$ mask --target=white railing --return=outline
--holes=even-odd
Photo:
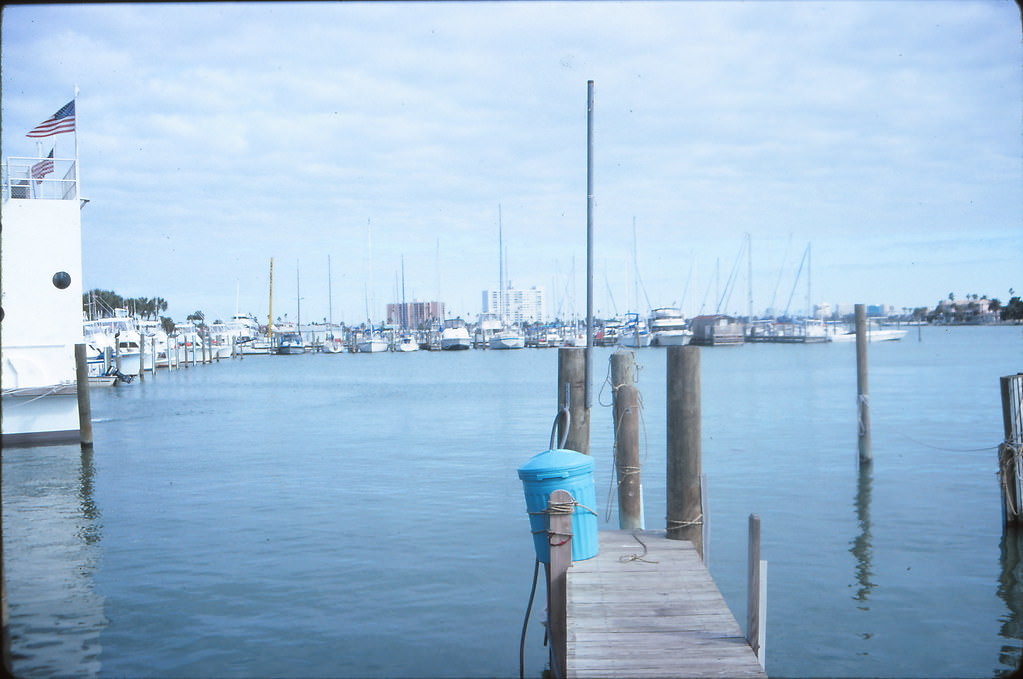
[[[3,200],[18,199],[68,200],[78,199],[76,164],[75,159],[61,158],[41,158],[9,157],[3,167],[2,187],[3,191]],[[41,170],[50,169],[42,163],[52,163],[52,169],[44,174]]]

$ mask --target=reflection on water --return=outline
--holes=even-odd
[[[856,559],[855,574],[857,591],[853,597],[858,603],[857,608],[865,611],[869,610],[869,597],[876,584],[871,580],[874,574],[872,561],[873,553],[870,512],[872,484],[872,470],[870,464],[863,464],[860,468],[855,503],[857,518],[860,530],[859,534],[851,541],[850,551]]]
[[[1019,641],[1023,638],[1023,558],[1023,528],[1015,525],[1005,525],[1001,543],[1001,574],[999,580],[998,595],[1005,603],[1010,612],[1001,618],[1000,635],[1013,643],[1002,644],[999,654],[999,663],[1009,669],[997,672],[996,676],[1008,676],[1021,664],[1021,649]]]
[[[100,670],[100,633],[106,624],[102,598],[94,591],[93,576],[98,563],[99,512],[93,499],[93,451],[83,451],[77,446],[48,446],[5,451],[3,457],[3,549],[10,634],[11,660],[16,676],[47,677],[63,676],[96,677]]]

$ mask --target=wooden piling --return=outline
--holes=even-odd
[[[93,444],[93,435],[91,419],[91,404],[89,388],[89,379],[85,344],[75,344],[74,352],[76,369],[76,386],[78,405],[80,440],[82,448],[91,448]]]
[[[119,332],[114,337],[114,364],[116,369],[120,374],[122,365],[121,364],[120,345]]]
[[[611,370],[612,390],[622,385],[633,385],[635,381],[635,352],[628,350],[623,350],[619,349],[614,352],[611,357]]]
[[[998,461],[1003,511],[1003,523],[1012,524],[1023,521],[1023,508],[1020,503],[1023,498],[1023,470],[1020,465],[1023,460],[1023,373],[1000,377],[1004,440],[998,451]]]
[[[750,513],[748,525],[748,542],[747,631],[746,638],[763,668],[765,665],[766,613],[766,578],[767,562],[760,558],[761,523],[759,515]]]
[[[615,428],[615,461],[618,484],[619,528],[624,529],[644,529],[641,480],[640,471],[639,422],[640,401],[639,392],[635,386],[624,384],[616,388],[613,408]]]
[[[550,636],[550,661],[556,677],[566,677],[567,619],[567,572],[572,563],[572,519],[575,507],[575,500],[568,491],[557,489],[552,492],[548,498],[547,512],[548,518],[548,540],[550,547],[549,561],[547,565],[548,603],[548,629]]]
[[[566,406],[566,397],[570,416],[570,421],[564,448],[589,455],[589,411],[585,404],[585,379],[586,373],[585,348],[560,348],[558,358],[558,403],[559,411]],[[565,437],[565,418],[558,418],[558,439]]]
[[[138,374],[137,376],[140,382],[144,381],[145,345],[145,335],[140,332],[139,335],[139,363]]]
[[[692,541],[699,554],[703,559],[701,465],[701,395],[699,346],[668,346],[667,361],[667,467],[666,481],[667,501],[667,538]]]
[[[857,384],[858,426],[858,438],[859,460],[860,464],[870,464],[872,460],[868,378],[868,368],[867,353],[868,341],[865,304],[856,304],[854,308],[855,312]]]

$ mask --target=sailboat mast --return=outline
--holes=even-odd
[[[753,302],[752,263],[752,251],[751,234],[747,233],[746,235],[747,243],[747,259],[748,269],[747,273],[748,283],[748,319],[751,323],[753,319]]]
[[[296,262],[296,279],[297,283],[296,286],[297,308],[297,332],[301,338],[301,312],[300,279],[300,272],[298,260]]]
[[[403,334],[407,329],[407,311],[405,290],[404,256],[402,253],[401,258],[401,298],[402,302],[401,323]]]
[[[499,284],[498,305],[501,324],[503,329],[505,321],[504,286],[503,246],[503,234],[501,206],[499,203]]]
[[[270,265],[269,290],[269,312],[267,330],[268,337],[272,338],[273,330],[273,258],[270,258]]]
[[[808,243],[807,250],[807,269],[808,273],[807,288],[807,318],[813,317],[812,296],[812,243]]]
[[[329,253],[327,257],[328,259],[328,320],[330,325],[333,326],[332,315],[332,291],[331,268],[331,261]]]

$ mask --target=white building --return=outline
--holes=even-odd
[[[545,296],[543,288],[533,287],[527,290],[511,288],[510,284],[506,290],[483,290],[483,314],[495,314],[509,324],[520,323],[544,322],[546,318]]]

